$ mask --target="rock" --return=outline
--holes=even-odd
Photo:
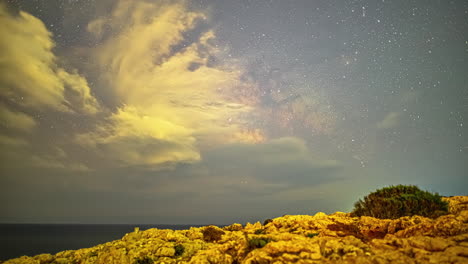
[[[154,256],[159,257],[173,257],[175,255],[175,251],[174,247],[169,247],[165,246],[167,247],[161,247],[157,249],[154,255]]]
[[[235,223],[233,224],[225,227],[222,229],[229,231],[241,231],[243,228],[241,224]]]
[[[26,256],[22,256],[22,257],[17,258],[5,261],[4,264],[40,264],[40,261],[35,259],[31,257]]]
[[[50,254],[42,254],[35,256],[34,259],[39,261],[40,264],[44,264],[51,263],[54,259],[54,257]]]
[[[450,246],[455,246],[456,244],[455,242],[442,238],[436,238],[424,236],[417,236],[413,237],[410,237],[408,240],[410,246],[426,250],[427,251],[443,251]]]
[[[468,196],[455,196],[451,197],[447,197],[441,198],[444,200],[448,202],[449,202],[449,212],[452,214],[459,214],[461,211],[468,210]]]

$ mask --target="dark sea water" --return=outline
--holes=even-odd
[[[0,224],[0,261],[25,255],[30,256],[45,253],[54,254],[61,251],[75,249],[91,247],[100,244],[122,238],[126,233],[133,232],[134,227],[138,227],[142,230],[153,228],[178,230],[189,229],[191,225],[99,225],[77,224]]]

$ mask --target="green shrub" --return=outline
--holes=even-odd
[[[312,238],[320,234],[318,233],[309,233],[306,235],[308,238]]]
[[[266,232],[266,230],[264,229],[257,229],[256,231],[255,229],[255,234],[258,234],[256,235],[261,234],[265,234]]]
[[[405,216],[418,215],[433,218],[435,218],[448,212],[448,203],[442,200],[440,195],[436,193],[435,194],[425,191],[420,190],[417,186],[409,185],[399,185],[382,188],[375,191],[364,197],[364,200],[360,200],[354,204],[354,210],[351,212],[352,216],[369,216],[382,219],[394,219]]]
[[[271,241],[271,239],[269,238],[253,238],[248,241],[249,247],[250,249],[261,248],[265,246],[265,245]]]
[[[174,246],[175,252],[175,256],[180,256],[184,253],[185,249],[183,245],[179,244],[178,244]]]
[[[146,256],[146,257],[136,259],[134,263],[135,264],[153,264],[154,262],[152,258]]]
[[[226,233],[225,232],[218,228],[214,226],[208,226],[204,228],[202,232],[204,241],[209,242],[213,242],[221,239],[222,235]]]

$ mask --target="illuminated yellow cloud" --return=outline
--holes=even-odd
[[[266,137],[264,133],[259,129],[246,129],[241,131],[240,131],[235,134],[233,140],[230,142],[254,143],[261,143],[266,141]]]
[[[164,165],[168,163],[179,162],[192,162],[200,160],[200,156],[194,146],[195,140],[190,129],[175,124],[163,119],[153,116],[149,116],[142,113],[135,107],[129,106],[120,109],[107,120],[108,122],[97,127],[94,132],[83,134],[78,136],[77,140],[81,145],[94,148],[100,151],[101,157],[117,161],[122,165]]]
[[[4,128],[11,129],[16,131],[25,132],[30,132],[36,125],[36,123],[33,118],[28,115],[21,112],[16,112],[12,111],[9,109],[4,105],[0,104],[0,123]]]
[[[57,58],[52,51],[54,44],[51,33],[47,30],[42,21],[31,15],[21,10],[18,15],[13,15],[8,12],[5,5],[0,2],[0,51],[0,90],[3,96],[14,102],[27,107],[40,108],[48,108],[66,112],[77,111],[89,113],[94,113],[98,111],[99,106],[96,100],[91,94],[90,89],[85,79],[77,73],[69,73],[57,65]]]
[[[200,149],[214,144],[231,143],[235,138],[240,141],[260,139],[262,133],[258,132],[248,137],[241,133],[246,129],[239,120],[239,114],[249,112],[251,108],[239,100],[235,100],[235,89],[239,87],[241,71],[233,65],[214,65],[209,61],[210,56],[219,56],[221,52],[213,43],[215,36],[214,32],[208,31],[190,39],[185,37],[200,21],[206,18],[205,14],[189,11],[184,3],[128,1],[120,1],[113,12],[108,17],[101,17],[88,24],[88,29],[101,44],[93,51],[94,57],[101,76],[112,90],[122,104],[114,114],[108,118],[107,122],[97,125],[94,131],[78,136],[78,142],[87,146],[93,146],[105,156],[112,157],[124,164],[157,165],[178,162],[194,162],[200,160]]]

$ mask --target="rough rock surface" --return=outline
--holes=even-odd
[[[338,212],[330,215],[319,213],[312,216],[306,215],[288,215],[267,221],[266,226],[258,223],[244,225],[236,224],[221,228],[211,226],[178,231],[153,229],[128,233],[121,239],[89,248],[65,251],[53,255],[43,254],[32,257],[22,257],[5,261],[4,264],[24,263],[37,264],[63,264],[68,263],[79,264],[92,263],[105,264],[196,263],[249,263],[253,264],[274,263],[368,263],[376,264],[387,263],[415,263],[468,263],[468,196],[443,198],[450,202],[450,214],[434,219],[419,216],[405,217],[393,220],[382,220],[370,217],[352,217],[347,213]]]

